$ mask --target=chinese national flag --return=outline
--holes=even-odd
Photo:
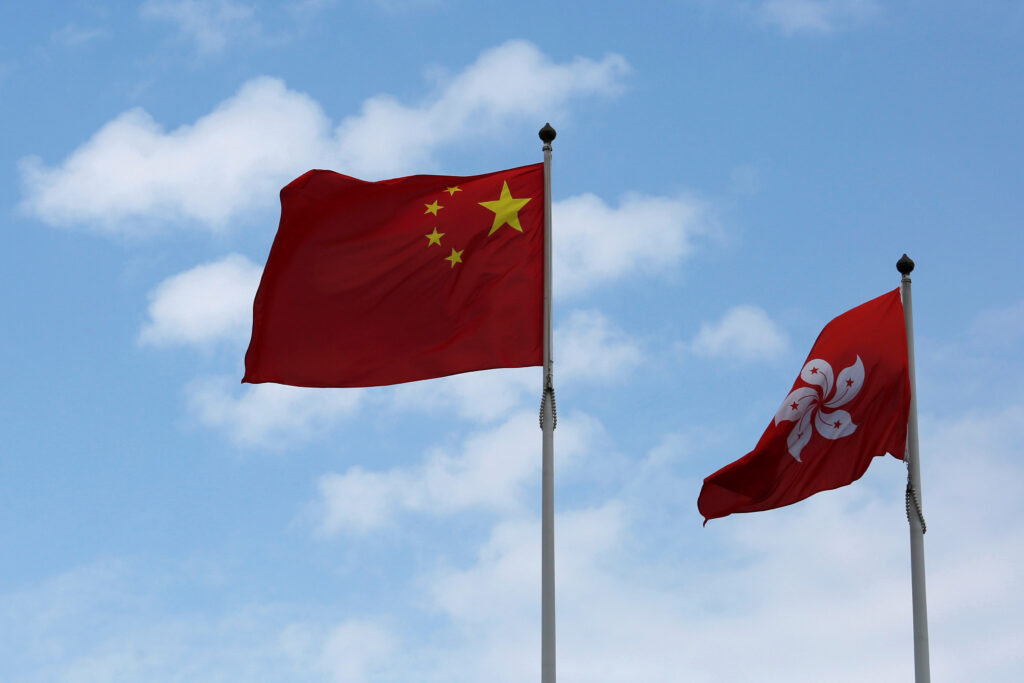
[[[697,506],[705,521],[735,513],[771,509],[795,503],[818,492],[845,486],[861,477],[874,457],[889,453],[900,459],[904,454],[910,403],[910,390],[905,320],[898,288],[840,315],[823,328],[791,390],[753,451],[704,479]]]
[[[386,385],[491,368],[542,365],[544,210],[543,164],[467,177],[417,175],[371,183],[328,171],[312,170],[293,181],[281,191],[282,217],[254,302],[252,338],[246,356],[244,382],[266,382],[313,387],[352,387]]]

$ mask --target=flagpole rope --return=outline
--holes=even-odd
[[[922,534],[927,533],[927,527],[921,506],[915,490],[908,482],[906,490],[906,495],[905,504],[908,523],[911,523],[911,512],[912,506],[916,513],[922,528]]]
[[[927,526],[923,514],[923,510],[915,488],[912,483],[911,470],[911,456],[909,445],[904,454],[904,459],[907,469],[907,482],[905,494],[905,510],[908,523],[912,525],[911,509],[915,511],[921,526],[921,532],[923,536],[927,531]]]
[[[546,404],[550,397],[553,418],[552,429],[557,428],[557,407],[552,375],[548,373],[545,379],[545,385],[542,396],[539,413],[539,425],[542,430],[544,427],[544,416]]]
[[[923,510],[916,491],[911,482],[910,468],[910,464],[911,457],[908,449],[904,456],[908,472],[907,482],[905,496],[905,508],[908,524],[912,524],[911,510],[914,510],[921,525],[922,535],[926,533],[927,527],[923,514]]]

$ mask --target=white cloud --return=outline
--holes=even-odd
[[[150,294],[149,320],[140,332],[139,342],[161,346],[177,344],[207,345],[223,339],[244,341],[249,335],[252,319],[252,302],[263,270],[243,256],[232,254],[222,260],[200,265],[165,280]]]
[[[788,340],[784,333],[762,308],[749,305],[741,305],[729,309],[718,322],[703,323],[690,346],[693,352],[701,356],[721,358],[744,362],[777,358],[788,349]]]
[[[526,485],[539,477],[541,436],[536,413],[521,411],[495,428],[471,434],[455,453],[441,447],[430,451],[422,465],[374,472],[355,466],[343,474],[331,473],[318,479],[318,498],[314,506],[318,530],[322,535],[331,535],[342,531],[365,532],[390,523],[400,511],[413,511],[436,515],[451,514],[470,509],[479,509],[508,514],[522,509]],[[560,466],[571,465],[574,460],[584,456],[596,443],[602,428],[597,421],[584,415],[573,414],[560,419],[558,427],[558,455]]]
[[[555,203],[552,210],[554,254],[553,259],[553,285],[556,296],[569,296],[625,276],[669,270],[693,252],[693,238],[713,232],[709,208],[704,202],[690,197],[663,198],[632,194],[624,195],[617,209],[610,207],[601,199],[591,194],[584,194]]]
[[[607,380],[616,378],[636,367],[643,358],[638,342],[597,310],[574,310],[566,321],[556,329],[554,343],[556,376],[559,381],[573,382],[579,380]]]
[[[312,389],[273,384],[246,385],[237,388],[238,377],[199,377],[186,388],[189,411],[204,425],[225,431],[234,443],[249,446],[273,446],[311,437],[331,427],[339,417],[352,414],[360,405],[364,392],[359,389]]]
[[[338,128],[339,168],[352,168],[371,176],[392,175],[411,169],[435,166],[434,150],[443,143],[497,133],[512,120],[533,120],[557,115],[575,96],[596,94],[612,95],[622,91],[621,81],[629,69],[625,60],[617,55],[609,55],[599,62],[579,57],[566,64],[556,64],[527,41],[510,41],[501,46],[484,52],[475,63],[461,73],[449,78],[434,98],[416,106],[405,106],[389,96],[374,97],[365,102],[359,115],[343,120]]]
[[[251,37],[259,34],[261,28],[254,18],[254,12],[251,6],[231,0],[149,0],[140,7],[142,18],[149,20],[165,21],[176,25],[181,36],[193,42],[200,56],[222,51],[230,41],[243,37]]]
[[[412,107],[383,94],[365,101],[359,114],[344,119],[332,134],[331,123],[317,103],[307,95],[290,90],[278,79],[263,77],[248,81],[238,93],[195,122],[167,132],[142,109],[130,110],[113,119],[57,166],[47,167],[36,157],[20,161],[25,194],[21,208],[52,225],[82,225],[109,234],[145,235],[170,222],[197,222],[214,231],[225,229],[247,211],[271,207],[282,185],[312,167],[332,167],[348,174],[369,177],[426,171],[435,166],[434,152],[443,144],[497,134],[512,122],[538,119],[564,109],[575,97],[617,94],[628,67],[622,58],[612,54],[599,61],[582,58],[557,64],[526,41],[511,41],[482,53],[477,61],[439,86],[432,96]]]
[[[22,160],[22,174],[27,189],[23,208],[51,225],[83,224],[107,234],[146,235],[172,221],[198,221],[213,230],[225,229],[243,210],[271,206],[285,181],[303,171],[320,156],[329,123],[319,106],[308,96],[288,90],[278,79],[256,78],[245,84],[238,93],[192,125],[167,133],[142,109],[132,109],[109,122],[57,167],[47,168],[36,158]]]
[[[879,11],[879,4],[874,0],[766,0],[759,6],[759,14],[763,21],[779,29],[786,35],[801,33],[829,33],[835,30],[841,22],[859,21],[874,15]]]
[[[876,462],[863,481],[781,510],[733,517],[700,529],[694,501],[699,480],[678,477],[673,458],[650,458],[646,479],[668,485],[656,496],[643,489],[595,508],[560,514],[556,522],[559,674],[568,680],[671,682],[687,671],[687,679],[701,682],[757,680],[898,682],[912,678],[912,643],[907,531],[902,498],[903,465],[891,459]],[[1016,588],[1017,568],[1024,559],[1024,535],[1018,491],[1024,483],[1024,470],[1014,457],[1021,447],[1021,405],[998,414],[946,421],[924,420],[925,504],[931,530],[926,535],[932,671],[945,680],[1015,681],[1024,662],[1019,616],[1024,597]],[[511,519],[499,523],[470,566],[433,572],[428,583],[434,602],[467,635],[450,652],[442,679],[511,681],[537,678],[540,531],[535,520]],[[649,527],[652,510],[675,522],[662,543]]]

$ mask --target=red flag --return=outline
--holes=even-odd
[[[902,460],[904,454],[910,403],[910,391],[906,331],[900,293],[897,289],[838,316],[821,331],[792,389],[752,452],[705,478],[697,505],[705,521],[738,512],[765,510],[792,504],[819,492],[847,485],[861,477],[874,457],[889,453]]]
[[[293,181],[281,191],[282,217],[254,302],[252,338],[246,356],[244,382],[266,382],[315,387],[350,387],[394,384],[489,368],[542,365],[544,209],[543,164],[468,177],[420,175],[371,183],[328,171],[312,170]]]

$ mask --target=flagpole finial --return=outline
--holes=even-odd
[[[556,136],[556,130],[547,122],[539,132],[539,137],[546,145],[550,145]]]
[[[904,276],[908,276],[913,271],[915,264],[913,260],[908,257],[906,253],[904,253],[897,263],[896,266],[898,271]]]

